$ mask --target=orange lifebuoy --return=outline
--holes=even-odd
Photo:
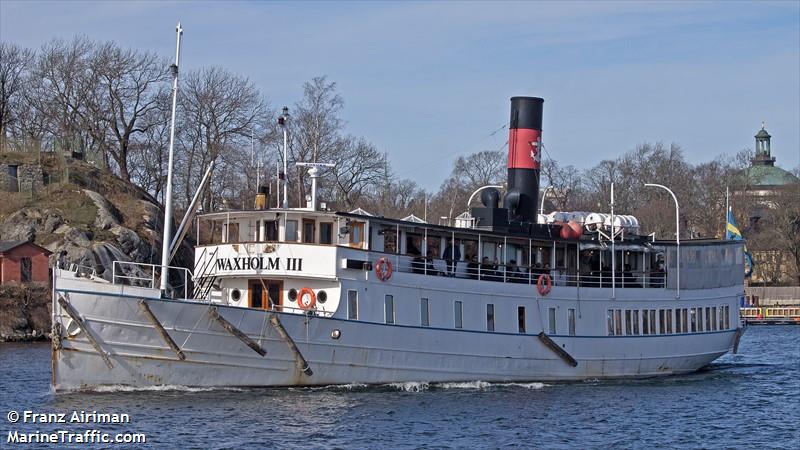
[[[547,274],[542,274],[538,277],[537,284],[537,289],[540,295],[545,296],[551,291],[552,287],[552,281],[551,277]]]
[[[304,310],[310,310],[315,308],[316,302],[316,296],[314,291],[310,288],[304,287],[299,290],[297,297],[297,302],[299,307]]]
[[[393,270],[392,264],[387,257],[382,257],[378,259],[375,268],[377,278],[382,281],[387,281],[391,278]]]

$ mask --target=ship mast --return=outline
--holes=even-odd
[[[160,288],[163,297],[166,293],[168,282],[168,269],[170,254],[169,250],[172,219],[172,184],[175,131],[176,113],[178,86],[178,70],[180,57],[182,28],[179,21],[176,28],[177,37],[175,62],[171,67],[173,77],[171,115],[167,178],[166,183],[163,234],[162,240]]]

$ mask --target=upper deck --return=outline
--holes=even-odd
[[[476,229],[450,227],[357,214],[293,209],[271,210],[218,212],[198,216],[194,276],[239,277],[268,275],[272,277],[335,279],[345,270],[371,270],[378,258],[385,257],[392,263],[394,271],[496,282],[536,284],[540,275],[549,275],[555,286],[606,287],[625,288],[676,289],[678,282],[678,259],[680,254],[680,289],[705,289],[743,284],[743,241],[691,240],[682,242],[680,247],[673,241],[658,241],[638,236],[619,238],[612,244],[597,235],[585,233],[579,240],[567,240],[538,233],[531,237],[514,236]]]

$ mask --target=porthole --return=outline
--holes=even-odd
[[[331,333],[331,338],[335,340],[337,340],[341,337],[341,333],[340,330],[336,329],[333,329]]]
[[[288,291],[288,296],[290,301],[294,302],[297,298],[298,292],[296,289],[293,288]]]
[[[230,297],[232,301],[238,302],[241,298],[241,291],[238,289],[233,289],[231,292]]]
[[[319,303],[324,304],[327,300],[327,295],[326,291],[322,290],[320,290],[317,294],[317,300]]]

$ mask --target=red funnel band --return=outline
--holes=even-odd
[[[540,142],[541,131],[532,129],[510,129],[509,138],[508,168],[511,169],[517,168],[522,169],[540,169],[541,154],[540,151]]]

